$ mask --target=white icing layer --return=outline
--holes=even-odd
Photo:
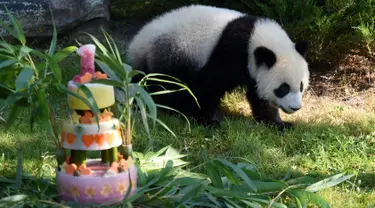
[[[90,124],[86,124],[74,123],[69,120],[63,122],[62,131],[62,143],[63,147],[67,149],[82,150],[103,150],[108,149],[112,147],[117,147],[122,144],[122,140],[120,130],[119,120],[113,117],[112,120],[99,123],[99,129],[97,123]]]

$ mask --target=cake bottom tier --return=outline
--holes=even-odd
[[[109,168],[102,163],[101,164],[100,159],[87,160],[87,167],[94,171],[92,175],[76,176],[66,174],[66,173],[57,171],[56,175],[58,192],[61,200],[68,201],[74,201],[81,204],[87,204],[89,203],[111,205],[122,202],[128,190],[130,184],[129,173],[132,185],[129,197],[136,193],[137,181],[137,169],[135,165],[129,167],[128,171],[120,173],[114,176],[104,177],[105,172]]]

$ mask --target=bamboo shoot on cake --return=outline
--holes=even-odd
[[[102,163],[109,163],[110,159],[109,161],[109,150],[108,149],[106,150],[102,150],[101,153],[101,157]]]
[[[73,163],[78,167],[82,164],[86,164],[86,151],[84,150],[71,150],[71,157],[70,161],[71,165]]]
[[[113,148],[109,149],[109,161],[110,163],[115,162],[118,160],[118,152],[117,147],[111,147]]]

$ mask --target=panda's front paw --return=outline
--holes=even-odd
[[[278,130],[282,132],[287,131],[285,130],[289,130],[293,128],[294,128],[294,124],[291,122],[279,122],[281,123],[277,123]]]

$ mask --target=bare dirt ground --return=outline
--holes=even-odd
[[[366,57],[355,51],[346,56],[337,67],[325,70],[324,69],[312,68],[311,70],[310,93],[319,97],[328,97],[339,102],[342,102],[350,106],[360,108],[369,108],[374,111],[375,107],[374,97],[375,99],[375,60]]]

